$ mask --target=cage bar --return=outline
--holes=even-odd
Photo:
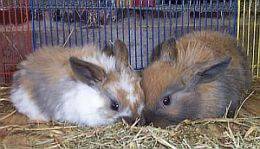
[[[9,0],[13,2],[7,5],[0,4],[0,26],[1,32],[0,36],[5,43],[0,45],[0,84],[10,81],[13,67],[24,58],[25,53],[31,52],[45,45],[76,46],[82,46],[88,43],[96,44],[99,48],[103,48],[107,42],[112,42],[119,38],[125,42],[129,50],[129,61],[133,68],[137,70],[145,68],[153,57],[154,53],[154,47],[161,42],[171,37],[177,38],[186,33],[196,30],[201,30],[206,29],[227,32],[236,37],[245,48],[247,53],[251,60],[252,71],[255,77],[259,77],[260,66],[259,33],[259,0],[179,0],[118,0],[114,1],[110,0],[83,0],[68,0],[64,1],[60,0],[17,0]],[[18,38],[13,35],[17,33],[20,34]],[[15,52],[13,46],[17,48],[19,52]],[[11,41],[6,40],[7,36]]]

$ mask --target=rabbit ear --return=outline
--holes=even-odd
[[[225,72],[225,71],[228,67],[231,61],[231,57],[226,57],[224,58],[219,59],[209,62],[208,62],[201,64],[198,65],[193,68],[195,71],[194,75],[193,75],[189,84],[189,86],[193,86],[198,84],[201,83],[207,83],[213,81],[219,76]]]
[[[104,82],[104,81],[106,78],[107,77],[105,72],[104,69],[96,65],[79,59],[75,57],[70,57],[69,61],[73,72],[78,79],[83,82],[86,83],[91,86]]]
[[[113,43],[107,43],[103,50],[103,52],[110,56],[115,56],[117,60],[122,62],[123,64],[128,65],[128,51],[127,47],[124,42],[118,39],[112,44]]]
[[[114,46],[112,42],[107,42],[109,43],[105,43],[105,45],[103,49],[102,50],[106,55],[110,56],[114,55],[114,54],[113,50]]]
[[[118,59],[119,60],[125,64],[126,65],[128,65],[128,50],[126,44],[122,41],[120,40],[116,40],[114,44],[115,55]]]
[[[162,60],[163,61],[170,61],[175,59],[177,55],[176,44],[175,38],[171,38],[161,43],[154,48],[154,55],[151,56],[153,56],[151,60],[152,61]]]

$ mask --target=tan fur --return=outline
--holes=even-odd
[[[230,65],[228,66],[228,70],[236,70],[237,74],[226,74],[229,75],[234,75],[234,80],[233,80],[227,84],[232,88],[238,89],[240,97],[243,97],[245,90],[247,90],[250,83],[250,76],[248,63],[243,54],[236,41],[228,35],[222,34],[217,32],[205,31],[188,34],[176,41],[176,47],[172,47],[172,50],[177,50],[176,58],[172,61],[165,62],[160,60],[155,62],[150,66],[144,70],[143,75],[143,89],[145,94],[146,100],[146,109],[150,110],[154,108],[159,101],[166,88],[173,84],[180,82],[185,85],[190,78],[196,71],[192,67],[198,64],[208,63],[209,62],[218,59],[230,56],[232,59]],[[202,108],[197,115],[198,118],[209,117],[216,117],[221,105],[217,105],[219,104],[218,98],[220,98],[222,94],[218,89],[221,84],[215,80],[214,82],[201,84],[197,87],[196,91],[198,94],[199,99],[195,99],[189,98],[196,102],[200,103]],[[178,113],[179,108],[180,107],[176,107],[178,110],[174,110],[171,114]],[[184,103],[186,101],[180,101]],[[156,124],[158,119],[156,119]]]
[[[145,75],[144,85],[148,86],[144,86],[144,92],[148,93],[147,99],[152,99],[157,98],[160,94],[173,80],[178,79],[178,76],[186,69],[193,64],[198,63],[204,62],[208,60],[212,60],[225,55],[232,55],[232,61],[230,69],[235,69],[240,67],[240,59],[244,59],[236,53],[236,42],[228,36],[222,36],[221,40],[218,37],[220,33],[214,32],[202,32],[194,34],[190,34],[178,40],[176,45],[178,52],[177,61],[176,63],[170,62],[156,62],[151,66],[144,70],[143,74]],[[147,103],[154,102],[154,100],[149,101]],[[146,81],[150,83],[146,84]],[[149,94],[147,89],[149,88]]]
[[[49,81],[58,81],[60,78],[60,76],[68,75],[73,76],[72,70],[71,69],[69,65],[69,57],[73,56],[78,57],[80,57],[90,55],[94,52],[94,47],[92,52],[91,50],[87,51],[74,49],[65,49],[61,47],[44,47],[35,52],[28,56],[26,61],[22,61],[24,62],[19,65],[20,68],[24,68],[27,70],[36,70],[40,73],[44,73],[49,79]],[[28,86],[32,86],[29,84],[32,84],[31,81],[23,76],[21,80],[22,80],[22,84]]]
[[[176,46],[179,52],[184,51],[188,51],[186,52],[192,55],[190,55],[186,57],[187,59],[194,60],[194,62],[205,61],[208,59],[215,59],[218,57],[224,56],[225,55],[232,56],[232,67],[237,67],[239,64],[240,59],[241,61],[241,57],[237,51],[237,45],[238,43],[232,38],[228,35],[223,35],[217,32],[208,32],[204,31],[202,32],[198,32],[195,34],[188,34],[187,36],[183,37],[179,40],[177,42]],[[186,58],[183,56],[178,54],[178,58]],[[185,62],[185,60],[182,61]],[[193,57],[192,56],[194,53]]]
[[[171,38],[167,40],[160,44],[155,47],[153,51],[154,51],[153,57],[151,57],[150,61],[156,61],[160,59],[162,57],[164,58],[160,60],[168,61],[174,59],[177,55],[177,50],[174,48],[172,47],[176,47],[175,39],[173,38]],[[162,49],[164,50],[161,50]]]
[[[65,76],[75,78],[74,73],[73,73],[69,64],[69,58],[72,56],[79,57],[86,56],[90,56],[95,53],[96,48],[93,46],[89,46],[85,48],[89,50],[81,50],[77,48],[72,49],[68,49],[61,47],[55,46],[57,47],[44,47],[39,49],[35,52],[31,54],[27,57],[26,61],[24,61],[18,65],[19,69],[23,69],[27,71],[27,72],[20,72],[23,73],[28,73],[29,70],[30,71],[36,71],[45,75],[47,80],[48,77],[48,84],[57,81],[59,81],[61,76]],[[20,85],[21,83],[28,92],[28,95],[31,96],[30,100],[35,98],[31,98],[34,96],[33,90],[37,84],[35,84],[36,82],[31,80],[34,78],[28,78],[28,75],[20,75],[19,78],[18,82],[14,82]]]
[[[130,117],[134,119],[139,116],[143,106],[144,100],[144,95],[140,86],[140,82],[141,78],[126,64],[128,61],[128,50],[122,41],[117,41],[114,46],[106,51],[112,50],[112,54],[109,54],[90,45],[80,48],[46,47],[39,49],[27,57],[28,58],[19,65],[20,70],[15,73],[13,87],[13,100],[19,107],[24,106],[17,94],[24,94],[22,98],[33,100],[32,103],[36,108],[36,116],[38,110],[44,114],[46,114],[46,120],[57,118],[52,113],[59,113],[54,110],[61,111],[63,107],[58,105],[62,105],[62,102],[67,102],[62,99],[71,98],[70,92],[72,95],[72,99],[80,93],[84,94],[84,96],[78,96],[78,100],[85,102],[84,98],[88,99],[97,94],[97,99],[100,99],[103,107],[97,109],[85,108],[87,109],[81,108],[84,113],[89,109],[96,112],[90,115],[96,114],[97,119],[104,119],[104,123],[110,123],[126,116]],[[34,119],[33,114],[34,111],[24,110],[23,113]],[[96,91],[80,90],[84,89],[84,84],[94,89]],[[116,104],[120,105],[118,109],[113,106]],[[75,90],[74,86],[80,88]],[[91,104],[86,105],[91,108]],[[92,123],[97,123],[94,119]],[[94,105],[93,107],[98,107],[98,105]],[[20,88],[22,93],[19,92],[18,92]],[[77,106],[73,108],[77,109]],[[66,96],[68,92],[68,97]],[[43,119],[45,118],[43,114]]]
[[[32,97],[29,99],[32,99],[33,95],[33,89],[35,85],[30,79],[31,78],[27,78],[26,76],[21,76],[20,80],[18,80],[20,81],[16,83],[23,84],[24,88],[26,88],[28,91],[28,96]]]
[[[114,44],[115,44],[115,49],[122,49],[117,52],[119,53],[116,53],[117,58],[126,65],[128,65],[128,50],[125,44],[126,43],[124,43],[120,40],[116,40]]]
[[[109,74],[107,79],[102,86],[102,88],[107,89],[109,89],[112,85],[113,87],[115,83],[119,81],[119,77],[120,77],[118,73],[116,72],[113,72],[109,73]],[[117,98],[120,99],[120,103],[121,103],[123,107],[127,107],[129,104],[129,102],[127,98],[127,92],[125,90],[118,88],[115,89],[117,93]]]
[[[199,118],[203,118],[216,117],[216,115],[215,111],[218,111],[219,107],[218,108],[218,104],[216,104],[216,97],[213,95],[218,94],[219,94],[217,89],[216,88],[216,87],[218,83],[214,82],[213,83],[205,84],[199,86],[198,88],[198,92],[203,93],[201,99],[200,99],[202,104],[201,106],[203,107],[198,115]]]
[[[58,81],[60,78],[60,76],[68,75],[72,77],[73,75],[72,71],[69,64],[69,58],[72,56],[78,57],[78,58],[86,56],[90,56],[94,54],[97,49],[96,48],[92,46],[87,46],[89,47],[84,48],[88,50],[81,50],[77,48],[69,49],[65,49],[61,47],[45,47],[40,49],[27,57],[27,60],[22,63],[20,67],[24,68],[28,70],[38,70],[40,74],[41,73],[45,73],[43,74],[49,77],[49,81]]]
[[[140,78],[137,74],[133,73],[128,73],[130,74],[132,78],[136,78],[137,79],[133,79],[130,83],[132,84],[136,84],[134,86],[134,90],[133,94],[138,96],[137,99],[138,100],[134,103],[131,103],[128,98],[128,93],[124,90],[120,88],[116,87],[115,84],[115,82],[118,82],[120,77],[118,72],[110,72],[107,77],[107,79],[102,86],[105,89],[107,89],[111,87],[111,86],[115,86],[115,87],[116,89],[117,94],[117,98],[121,100],[120,101],[121,106],[126,108],[127,107],[130,105],[130,109],[133,115],[133,117],[138,117],[141,115],[136,112],[138,112],[137,109],[140,105],[140,103],[143,103],[144,95],[143,91],[141,87],[140,82],[138,79]]]
[[[111,72],[107,74],[107,79],[105,83],[104,82],[104,86],[105,86],[111,83],[111,84],[115,82],[119,81],[119,77],[117,72]]]
[[[142,101],[144,97],[144,95],[141,85],[141,81],[136,81],[135,84],[134,90],[134,94],[138,95],[138,98],[137,103],[143,103],[143,101]]]
[[[156,104],[157,100],[156,100],[166,88],[170,82],[176,78],[178,77],[173,74],[174,70],[170,70],[172,69],[171,64],[170,62],[155,62],[152,67],[149,67],[144,70],[143,75],[143,90],[145,94],[146,102],[146,106],[150,107]],[[164,68],[168,68],[169,69],[164,69]]]

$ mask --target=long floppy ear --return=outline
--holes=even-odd
[[[163,60],[161,61],[168,61],[175,60],[176,56],[177,56],[176,43],[175,38],[171,38],[161,43],[154,48],[154,55],[152,55],[151,63],[153,61]]]
[[[224,58],[223,58],[208,62],[206,62],[202,64],[195,65],[194,69],[193,67],[195,73],[192,74],[189,84],[189,86],[193,86],[202,83],[206,83],[211,82],[215,80],[225,72],[225,71],[228,67],[230,63],[232,58],[230,57],[226,57]]]
[[[76,77],[77,78],[81,81],[91,86],[98,85],[105,81],[106,77],[107,77],[105,72],[104,69],[96,65],[79,59],[75,57],[70,57],[69,61],[71,66],[72,70]]]
[[[115,56],[117,60],[122,62],[124,65],[128,65],[128,50],[126,44],[122,41],[118,39],[112,43],[114,44],[109,43],[108,42],[103,50],[107,55],[111,56],[111,55]]]

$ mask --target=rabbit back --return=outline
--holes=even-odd
[[[19,65],[20,70],[15,73],[13,83],[11,99],[18,111],[28,116],[34,120],[42,120],[47,121],[53,119],[63,121],[68,120],[77,123],[97,123],[99,122],[85,122],[90,119],[95,119],[95,110],[102,107],[103,103],[99,98],[101,98],[97,91],[83,83],[79,81],[77,81],[70,67],[69,58],[73,56],[80,58],[85,58],[100,54],[95,47],[89,46],[82,49],[65,49],[61,47],[45,47],[28,56],[26,60]],[[97,98],[89,100],[85,97],[93,98]]]

